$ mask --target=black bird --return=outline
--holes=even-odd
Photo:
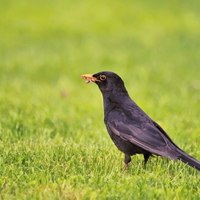
[[[161,156],[174,160],[180,160],[185,163],[191,166],[200,171],[200,162],[180,149],[172,140],[163,129],[163,128],[150,118],[130,97],[125,87],[122,79],[116,74],[112,72],[104,71],[94,74],[86,74],[81,76],[82,78],[87,80],[86,83],[95,82],[98,86],[103,95],[104,107],[104,121],[107,129],[110,136],[117,148],[125,154],[125,158],[124,160],[125,164],[124,169],[126,169],[128,165],[131,161],[131,156],[137,154],[143,154],[144,158],[144,163],[145,165],[149,158],[153,154]]]

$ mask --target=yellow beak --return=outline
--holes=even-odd
[[[101,81],[96,78],[92,76],[94,75],[92,74],[85,74],[80,77],[88,81],[85,82],[87,83],[94,82]]]

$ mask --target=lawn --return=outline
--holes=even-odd
[[[200,161],[200,20],[200,2],[193,0],[189,1],[129,0],[106,1],[78,0],[74,1],[48,0],[37,1],[13,0],[1,0],[0,5],[0,154],[0,198],[6,200],[12,199],[28,200],[58,199],[81,200],[131,200],[154,199],[164,200],[200,200],[200,175],[198,171],[180,162],[176,162],[160,157],[151,158],[145,168],[142,163],[143,157],[140,155],[134,156],[128,170],[122,172],[123,162],[123,154],[116,149],[108,135],[103,122],[103,110],[101,93],[95,83],[86,85],[80,76],[86,73],[94,73],[105,70],[115,72],[123,78],[130,95],[136,102],[144,110],[165,129],[177,145]]]

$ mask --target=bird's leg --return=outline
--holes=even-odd
[[[126,170],[128,167],[129,163],[126,163],[123,168],[123,170]]]
[[[150,156],[149,154],[143,154],[144,158],[144,166],[145,166]]]
[[[131,156],[126,154],[125,155],[124,162],[125,164],[123,168],[123,170],[126,170],[131,161]]]

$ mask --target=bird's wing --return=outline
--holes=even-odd
[[[176,160],[178,156],[178,154],[175,149],[176,148],[165,135],[164,135],[152,124],[148,122],[150,121],[145,122],[144,120],[140,122],[138,122],[138,117],[136,122],[133,117],[131,119],[128,117],[122,112],[116,112],[112,111],[114,112],[110,112],[108,117],[106,121],[105,121],[107,128],[115,134],[122,138],[122,139],[130,142],[152,153]]]

